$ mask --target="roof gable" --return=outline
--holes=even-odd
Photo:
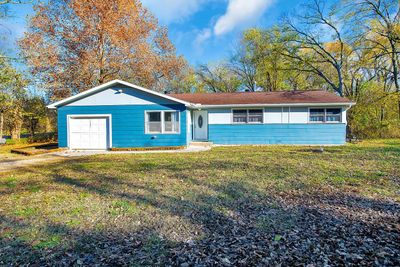
[[[95,93],[69,103],[66,103],[65,106],[104,106],[127,105],[152,105],[156,104],[161,105],[171,105],[178,104],[174,101],[151,94],[118,84],[102,90]]]
[[[163,94],[126,82],[119,80],[114,80],[70,97],[49,105],[48,108],[55,109],[62,106],[69,105],[81,106],[84,105],[113,105],[136,104],[147,104],[161,98],[167,103],[173,102],[174,103],[178,103],[186,105],[190,105],[191,104],[181,99],[177,99],[171,96]],[[119,94],[124,94],[126,97],[122,100],[118,100],[115,96]],[[137,90],[138,94],[132,93],[132,90]],[[111,97],[107,100],[107,95]],[[142,99],[142,102],[137,100]],[[102,95],[99,94],[106,94]]]

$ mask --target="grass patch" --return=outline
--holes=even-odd
[[[179,248],[191,249],[199,242],[203,242],[198,251],[198,256],[212,251],[227,263],[235,261],[224,255],[238,247],[246,248],[243,238],[256,238],[254,246],[266,240],[276,246],[287,243],[288,238],[309,234],[315,228],[319,236],[323,236],[322,226],[330,233],[362,228],[364,233],[368,233],[368,226],[390,221],[397,210],[391,207],[400,201],[400,174],[399,170],[400,154],[400,139],[364,141],[358,144],[334,147],[326,147],[324,153],[315,153],[313,147],[284,146],[259,146],[217,147],[202,153],[99,155],[68,160],[0,174],[0,246],[8,248],[2,252],[0,262],[6,265],[25,265],[29,263],[39,265],[53,261],[64,260],[73,266],[78,260],[84,265],[122,265],[129,263],[140,265],[168,265],[166,260],[179,260]],[[321,244],[315,251],[332,248],[336,249],[334,245]],[[304,220],[308,215],[313,221],[313,227],[308,227]],[[350,224],[341,224],[341,220],[352,217]],[[317,244],[317,237],[310,237],[309,244]],[[328,219],[334,222],[318,225],[319,221]],[[221,244],[228,244],[226,251],[217,247]],[[268,249],[270,243],[262,243],[261,248]],[[358,232],[349,232],[348,236],[357,236]],[[269,251],[257,255],[273,255]],[[252,248],[243,255],[252,255]],[[281,253],[287,253],[292,248],[288,247]],[[275,247],[274,254],[279,255],[279,249]],[[214,265],[222,265],[215,258]],[[303,236],[300,240],[307,240],[309,236]],[[374,213],[370,220],[364,218]],[[245,262],[252,266],[257,262]],[[383,244],[378,239],[374,244]],[[223,237],[230,240],[222,242]],[[50,255],[46,250],[55,252]],[[350,242],[347,246],[358,243]],[[330,258],[327,262],[334,264]]]
[[[9,146],[16,145],[23,145],[28,143],[28,138],[20,138],[19,140],[7,139],[6,141],[6,145],[11,145]]]
[[[10,178],[5,178],[3,182],[2,180],[0,183],[0,186],[3,187],[11,189],[16,187],[17,183],[17,179],[13,177],[8,177]]]
[[[124,200],[116,200],[118,201],[113,201],[111,206],[110,208],[110,212],[111,214],[116,216],[116,215],[129,213],[130,214],[134,214],[138,213],[139,209],[136,206],[136,205],[128,201]]]
[[[29,185],[27,189],[32,193],[36,193],[41,191],[42,187],[39,185],[31,185],[30,187]]]
[[[37,249],[51,249],[56,247],[60,245],[61,243],[61,237],[57,235],[54,235],[47,238],[48,239],[40,240],[33,245],[34,248]]]
[[[38,208],[28,207],[20,207],[15,210],[14,214],[19,217],[32,217],[38,214]]]

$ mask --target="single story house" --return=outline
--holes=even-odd
[[[261,92],[213,93],[162,94],[119,80],[115,80],[47,106],[58,111],[58,130],[59,146],[71,149],[107,149],[161,147],[180,147],[189,145],[192,141],[205,141],[223,145],[258,144],[340,145],[346,142],[346,112],[354,103],[327,91],[295,91]]]

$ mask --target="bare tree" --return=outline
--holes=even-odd
[[[7,5],[16,4],[32,4],[35,2],[37,2],[37,0],[0,0],[0,19],[2,20],[8,18],[10,15],[8,11],[9,11],[9,6]],[[7,56],[3,54],[0,54],[0,58],[2,58],[10,60],[20,60],[20,58],[13,57]],[[11,34],[11,30],[7,29],[8,28],[1,23],[0,22],[0,27],[5,29],[9,34]]]
[[[206,90],[213,92],[235,92],[239,89],[241,82],[235,74],[228,68],[223,64],[217,64],[219,65],[212,66],[204,65],[200,65],[196,72],[196,74],[200,82]]]
[[[228,66],[240,79],[242,81],[243,85],[247,90],[251,91],[255,91],[256,79],[256,68],[254,60],[248,55],[245,46],[239,46],[235,53],[231,58]]]
[[[386,92],[394,91],[390,88],[394,88],[395,93],[400,94],[400,61],[399,57],[400,51],[400,5],[399,1],[389,0],[367,0],[347,1],[348,17],[352,19],[353,25],[362,29],[360,37],[363,41],[364,46],[363,49],[367,51],[368,56],[375,61],[376,70],[374,70],[376,74],[384,75],[385,79],[384,84]],[[400,95],[399,95],[398,116],[400,119]]]
[[[314,0],[313,3],[306,6],[307,10],[304,15],[298,15],[294,18],[286,18],[286,25],[285,30],[287,34],[287,42],[288,48],[284,55],[290,58],[296,63],[294,69],[300,71],[313,73],[319,76],[329,84],[331,88],[343,97],[343,74],[342,70],[344,62],[345,52],[345,43],[338,23],[335,18],[336,10],[331,6],[327,12],[325,9],[325,1]],[[332,50],[327,48],[323,39],[326,38],[326,35],[331,35],[331,41],[337,48]]]

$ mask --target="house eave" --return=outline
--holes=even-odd
[[[266,104],[234,104],[212,105],[208,105],[196,104],[189,106],[192,108],[197,109],[218,108],[238,108],[257,107],[290,107],[297,106],[301,107],[306,106],[325,107],[330,106],[345,106],[350,107],[356,104],[354,103],[356,102],[334,102],[330,103],[288,103]]]

